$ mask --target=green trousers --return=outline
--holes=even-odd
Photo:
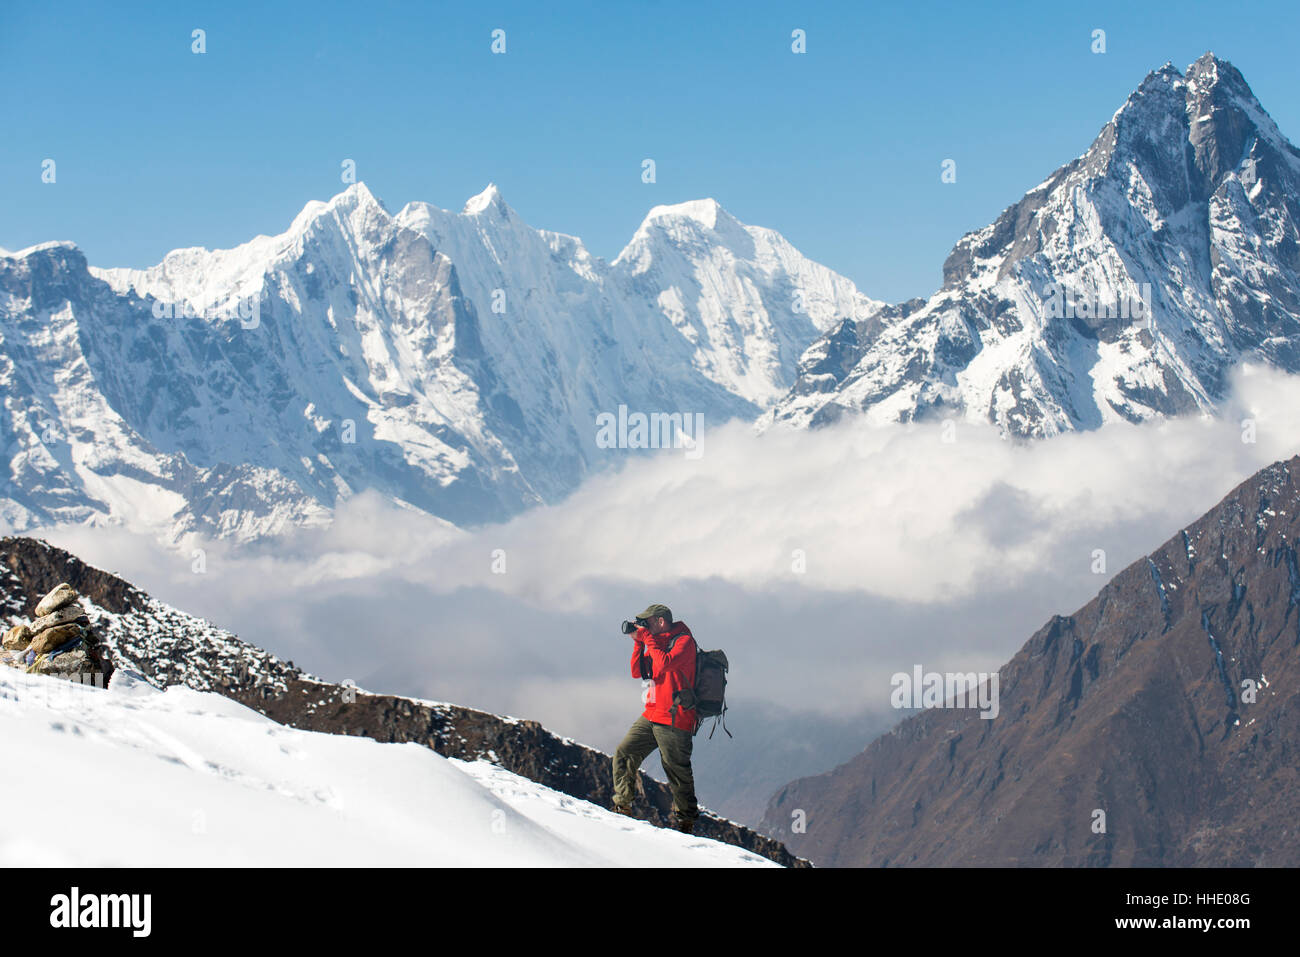
[[[645,759],[657,747],[673,796],[673,810],[680,816],[694,820],[699,814],[691,765],[693,735],[688,731],[654,723],[641,716],[632,725],[616,750],[613,759],[614,803],[628,807],[632,804],[636,791],[636,773]]]

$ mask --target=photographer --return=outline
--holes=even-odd
[[[630,816],[638,768],[657,746],[673,795],[672,827],[690,835],[699,813],[691,765],[693,738],[699,724],[694,706],[697,648],[693,635],[683,622],[674,622],[671,611],[663,604],[652,604],[632,622],[624,622],[623,631],[632,635],[634,643],[631,665],[631,676],[643,679],[645,708],[617,748],[613,760],[614,793],[612,810]]]

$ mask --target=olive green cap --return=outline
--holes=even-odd
[[[670,621],[673,620],[671,610],[665,605],[656,603],[651,605],[644,611],[635,616],[637,619],[647,619],[661,616]]]

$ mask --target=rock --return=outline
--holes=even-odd
[[[63,679],[100,688],[106,688],[114,669],[107,659],[105,647],[92,632],[77,625],[62,625],[47,630],[37,637],[28,648],[16,649],[0,648],[0,665],[44,676]],[[83,639],[81,644],[52,658],[40,657],[46,653],[44,645],[50,642],[55,649],[54,639],[62,637],[64,642],[78,634]]]
[[[105,683],[103,674],[86,652],[80,648],[60,655],[53,659],[42,662],[34,668],[34,673],[77,681],[84,684],[93,684],[102,688]]]
[[[41,600],[35,608],[34,617],[42,618],[78,599],[78,594],[69,584],[65,582],[58,585]]]
[[[25,667],[23,659],[27,652],[24,650],[0,648],[0,665],[21,669]]]
[[[92,629],[84,629],[82,647],[92,665],[102,675],[100,687],[106,687],[115,670],[112,660],[112,653],[108,645],[99,639]]]
[[[102,688],[107,686],[107,677],[99,665],[86,650],[79,648],[61,654],[52,659],[45,659],[28,664],[28,658],[33,657],[29,651],[0,650],[0,666],[6,666],[31,673],[74,681]]]
[[[56,626],[45,630],[33,638],[28,650],[34,651],[38,655],[48,653],[74,638],[82,635],[84,630],[81,625],[75,623]]]
[[[70,604],[64,605],[53,612],[35,620],[31,624],[30,629],[33,636],[37,635],[50,628],[75,621],[79,618],[87,617],[85,611],[79,603],[74,601]]]
[[[32,638],[33,634],[28,624],[20,624],[7,630],[0,645],[5,649],[14,650],[22,650],[27,648]]]

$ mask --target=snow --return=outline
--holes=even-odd
[[[777,865],[739,848],[630,820],[491,766],[449,760],[416,743],[382,744],[366,738],[308,732],[281,726],[225,697],[175,686],[161,692],[121,671],[105,690],[0,668],[0,757],[7,771],[0,781],[0,803],[23,810],[25,823],[0,832],[0,866],[549,866],[768,867]]]
[[[708,198],[670,205],[661,205],[653,207],[646,217],[647,221],[660,218],[686,217],[694,220],[707,229],[713,229],[716,225],[720,209],[720,205],[713,198]]]
[[[32,255],[50,251],[76,251],[77,247],[74,242],[57,240],[38,243],[15,252],[3,253],[8,257],[22,259]]]
[[[500,191],[492,182],[480,193],[468,200],[463,207],[462,214],[472,216],[479,215],[502,202]]]
[[[76,470],[88,495],[96,499],[113,501],[117,508],[115,516],[129,527],[166,526],[186,504],[184,495],[122,474],[100,474],[78,463]]]

